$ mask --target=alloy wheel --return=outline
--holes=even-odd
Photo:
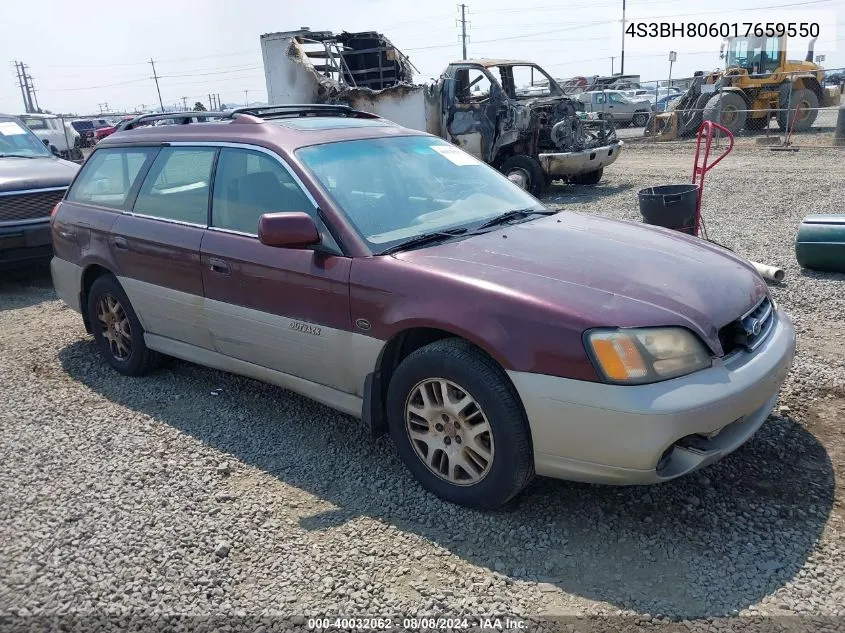
[[[114,358],[120,361],[126,361],[132,353],[132,338],[131,325],[127,313],[119,301],[110,294],[103,294],[97,304],[97,317],[99,321],[102,334]]]
[[[405,428],[415,452],[431,472],[450,483],[463,486],[476,484],[488,474],[493,464],[494,448],[492,429],[482,408],[468,392],[456,383],[442,378],[432,378],[421,381],[411,390],[405,406]]]

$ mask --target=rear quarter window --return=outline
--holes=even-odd
[[[158,148],[105,148],[96,150],[86,162],[67,196],[67,201],[118,209],[124,209],[129,194],[145,167],[158,152]]]

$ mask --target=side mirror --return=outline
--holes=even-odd
[[[47,147],[48,147],[49,149],[50,145],[49,139],[42,139],[43,144]]]
[[[278,212],[264,214],[260,217],[258,233],[259,241],[263,244],[268,246],[290,248],[302,248],[319,244],[321,240],[316,224],[312,217],[304,212]]]

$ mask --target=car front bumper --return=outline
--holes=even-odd
[[[618,141],[599,147],[575,152],[553,153],[539,153],[539,161],[545,173],[552,177],[570,177],[598,170],[615,162],[621,152],[623,141]]]
[[[781,311],[776,312],[777,321],[767,339],[753,353],[741,352],[726,359],[715,359],[712,367],[687,376],[649,385],[629,386],[610,385],[521,372],[508,372],[523,402],[531,428],[536,474],[564,479],[607,484],[650,484],[673,479],[711,464],[740,447],[760,428],[776,402],[779,390],[791,366],[795,348],[795,331],[789,317]]]
[[[48,261],[52,255],[52,239],[50,229],[50,220],[48,216],[47,218],[30,221],[11,222],[4,224],[0,224],[0,268],[15,266],[33,262]]]

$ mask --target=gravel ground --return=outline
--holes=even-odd
[[[75,618],[78,631],[105,630],[108,616],[113,628],[148,627],[162,614],[182,614],[184,626],[240,630],[308,629],[308,616],[425,615],[448,617],[490,615],[530,618],[527,629],[588,630],[661,627],[661,622],[688,620],[680,630],[738,630],[743,622],[760,628],[811,627],[810,616],[832,629],[845,622],[845,547],[842,491],[845,397],[845,275],[803,273],[794,262],[793,239],[801,217],[808,212],[840,211],[845,185],[844,152],[786,154],[737,150],[710,174],[703,209],[711,237],[758,261],[784,266],[788,275],[773,296],[795,318],[800,350],[773,417],[744,448],[703,472],[658,486],[618,488],[539,480],[508,510],[484,514],[449,505],[423,492],[404,469],[387,437],[373,443],[355,420],[278,388],[174,360],[144,379],[122,378],[101,361],[78,315],[57,301],[44,270],[0,278],[0,545],[0,630],[44,630],[49,617]],[[692,147],[628,148],[599,187],[553,187],[547,201],[575,210],[638,220],[638,188],[689,180]]]

